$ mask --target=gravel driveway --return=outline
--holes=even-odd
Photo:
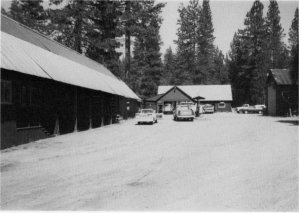
[[[1,209],[6,210],[147,210],[223,211],[298,211],[298,120],[294,118],[265,117],[260,115],[249,115],[230,113],[218,113],[210,115],[203,115],[192,122],[174,122],[171,115],[166,116],[155,125],[136,125],[134,120],[123,121],[118,124],[43,140],[1,151]]]

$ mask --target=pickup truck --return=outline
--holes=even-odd
[[[251,106],[248,104],[244,104],[240,107],[237,107],[236,109],[237,113],[246,113],[244,114],[251,113],[257,113],[262,114],[262,113],[264,109],[264,108],[257,105],[255,106]]]

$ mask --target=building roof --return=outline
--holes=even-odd
[[[155,102],[159,100],[162,96],[164,96],[165,93],[161,94],[160,94],[153,97],[149,98],[146,99],[147,102]]]
[[[232,96],[231,85],[184,85],[180,86],[176,86],[179,88],[187,94],[194,99],[194,98],[199,97],[204,97],[204,101],[232,101]],[[164,93],[174,86],[169,85],[167,86],[159,86],[158,89],[158,94],[160,94]]]
[[[178,87],[177,86],[173,86],[169,88],[165,93],[159,94],[153,97],[146,99],[147,102],[156,102],[158,101],[168,94],[173,90],[177,90],[176,89],[181,92],[184,96],[193,101],[194,101],[192,97],[187,94]],[[204,99],[203,97],[197,96],[199,97],[195,97],[194,99]]]
[[[291,71],[288,69],[270,69],[270,71],[269,71],[277,85],[292,85],[293,83],[291,77]]]
[[[5,16],[1,15],[1,68],[19,72],[44,78],[52,79],[61,82],[90,89],[97,90],[126,97],[136,99],[140,99],[124,82],[117,78],[106,68],[102,65],[51,39],[34,31],[31,29]]]

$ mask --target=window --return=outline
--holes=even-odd
[[[10,81],[2,80],[1,83],[1,104],[12,104],[12,82]]]
[[[227,105],[223,102],[221,102],[218,104],[218,108],[225,108],[226,106]]]

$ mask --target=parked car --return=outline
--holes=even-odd
[[[188,120],[193,121],[195,117],[195,114],[191,107],[187,106],[177,106],[176,110],[174,112],[174,119],[175,121],[182,120]]]
[[[206,113],[214,113],[215,111],[214,106],[210,104],[205,104],[203,107],[203,112]]]
[[[261,105],[250,106],[249,104],[244,104],[240,107],[237,107],[236,109],[237,113],[246,113],[244,114],[251,113],[257,113],[262,114],[264,110],[263,106],[262,108]]]
[[[257,108],[260,108],[265,109],[267,107],[264,105],[260,104],[258,105],[253,105]]]
[[[243,104],[242,106],[238,107],[236,107],[237,114],[238,112],[239,114],[241,110],[249,108],[250,105],[248,104]]]
[[[151,123],[149,124],[157,123],[157,116],[155,110],[151,109],[143,109],[139,112],[141,113],[136,113],[136,120],[137,124],[146,123]]]

